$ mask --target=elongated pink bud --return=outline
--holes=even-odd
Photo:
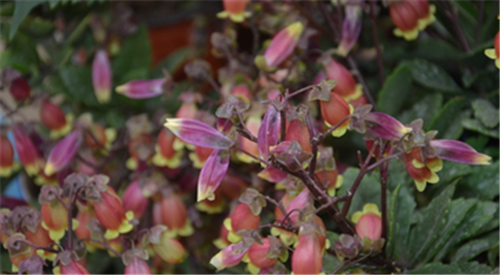
[[[125,267],[124,274],[152,274],[152,273],[149,266],[146,261],[137,257],[134,257],[132,261]]]
[[[258,145],[259,153],[262,159],[267,160],[269,157],[269,147],[277,144],[279,140],[280,129],[281,123],[281,117],[279,112],[270,103],[267,107],[267,111],[263,118],[261,126],[258,133]]]
[[[198,146],[209,148],[218,149],[227,149],[232,145],[232,141],[221,133],[212,127],[206,124],[196,120],[190,119],[171,119],[170,117],[164,125],[166,127],[171,131],[179,138],[185,142],[191,144]]]
[[[98,50],[95,55],[92,67],[92,78],[95,95],[100,103],[108,103],[111,97],[112,73],[109,58],[105,50]]]
[[[367,115],[365,119],[368,123],[367,127],[376,135],[382,139],[395,141],[398,140],[406,134],[411,132],[412,128],[406,127],[400,122],[391,116],[383,113],[376,112],[372,112]]]
[[[215,149],[212,153],[207,160],[200,173],[198,183],[198,189],[197,202],[201,201],[205,199],[212,200],[216,199],[214,193],[222,181],[227,171],[229,164],[229,153],[227,150],[223,150]]]
[[[68,165],[76,153],[79,148],[82,141],[81,135],[79,130],[75,130],[69,134],[64,138],[56,144],[56,145],[52,150],[49,156],[47,163],[45,167],[44,172],[48,177],[58,172]]]
[[[477,152],[476,150],[467,144],[459,141],[451,140],[431,140],[431,146],[435,148],[438,156],[440,158],[451,161],[456,162],[475,165],[490,165],[489,161],[491,160],[491,157]]]
[[[300,22],[295,22],[279,32],[272,40],[264,55],[262,56],[257,56],[255,60],[256,65],[261,69],[268,71],[275,70],[284,60],[288,58],[298,44],[299,40],[304,28],[303,24]]]
[[[360,5],[346,5],[345,10],[345,16],[342,28],[342,37],[337,52],[338,53],[343,56],[347,56],[347,55],[356,42],[359,36],[361,30],[362,22],[362,10]]]
[[[127,97],[137,99],[141,99],[154,97],[160,95],[164,92],[163,86],[167,80],[162,78],[161,79],[145,80],[134,80],[127,83],[123,85],[116,87],[116,92],[121,94]]]
[[[19,158],[27,173],[27,174],[31,176],[37,174],[39,171],[41,163],[41,158],[32,141],[28,135],[19,127],[14,127],[13,131],[15,147],[18,154]]]
[[[240,263],[246,253],[249,249],[249,247],[245,246],[243,242],[238,242],[240,243],[230,245],[223,249],[210,260],[210,264],[217,268],[217,272],[225,268],[235,266]]]

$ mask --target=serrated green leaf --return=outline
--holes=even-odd
[[[496,127],[499,123],[499,110],[492,105],[489,101],[482,99],[477,99],[472,102],[472,106],[474,110],[474,116],[482,122],[486,127],[491,128]]]
[[[440,67],[432,63],[422,59],[415,59],[403,63],[411,72],[413,79],[414,80],[421,85],[428,88],[451,93],[457,93],[461,92],[461,89],[451,77],[447,72]]]
[[[477,262],[460,262],[456,263],[453,263],[450,265],[459,267],[462,271],[463,274],[489,274],[492,272],[492,268],[484,264],[480,264]]]
[[[407,247],[409,236],[411,221],[416,204],[411,193],[410,192],[407,187],[400,184],[393,193],[391,201],[389,219],[389,229],[388,240],[386,248],[386,252],[390,256],[397,260],[407,263],[411,260],[411,255],[409,255]]]
[[[488,166],[478,166],[470,167],[471,173],[463,178],[457,185],[457,195],[465,197],[472,197],[487,200],[491,200],[499,195],[499,163],[495,162]]]
[[[387,187],[390,192],[394,191],[396,187],[400,184],[410,189],[407,190],[411,190],[411,186],[415,185],[413,180],[408,173],[403,162],[400,160],[396,159],[392,159],[389,163],[389,167],[388,171],[389,177],[387,181]]]
[[[438,114],[443,102],[443,96],[440,92],[426,95],[412,105],[409,109],[405,110],[395,117],[404,124],[408,124],[412,121],[418,118],[422,118],[424,122],[424,126],[429,125],[431,120]]]
[[[394,116],[399,112],[410,92],[412,83],[411,76],[411,71],[405,66],[398,66],[386,80],[384,86],[378,95],[378,101],[377,105],[380,111]]]
[[[116,80],[117,85],[125,84],[126,80],[124,77],[129,71],[136,70],[148,70],[151,63],[151,47],[149,42],[147,30],[144,26],[140,26],[136,33],[126,39],[123,44],[118,55],[111,61],[114,79]]]
[[[478,201],[467,213],[465,217],[453,234],[441,248],[439,252],[435,255],[434,261],[439,261],[443,259],[458,243],[474,235],[482,226],[490,221],[494,217],[492,216],[496,211],[498,207],[498,204],[492,202],[488,202]]]
[[[454,254],[451,259],[452,262],[464,262],[474,258],[478,255],[494,247],[499,245],[499,237],[498,232],[493,232],[486,237],[480,239],[476,239],[468,242],[460,247]]]
[[[477,200],[471,199],[466,200],[462,199],[458,199],[451,202],[448,215],[446,221],[446,223],[439,233],[439,237],[430,247],[422,262],[423,263],[429,262],[430,259],[436,254],[455,231],[457,227],[462,221],[465,217],[467,213],[477,202]]]
[[[416,226],[410,230],[410,239],[408,248],[412,257],[412,267],[419,261],[421,257],[425,256],[429,248],[438,237],[442,229],[446,223],[446,219],[449,213],[450,201],[455,189],[455,184],[450,184],[435,198],[431,202],[429,205],[420,211],[419,219]]]
[[[464,117],[465,112],[461,111],[468,105],[465,99],[460,97],[456,97],[447,102],[440,111],[439,113],[432,121],[429,125],[429,130],[438,130],[437,138],[457,139],[461,134],[461,122]]]
[[[498,128],[494,129],[489,129],[484,126],[479,120],[475,119],[464,119],[461,124],[466,129],[477,132],[482,134],[493,138],[498,139],[500,138],[499,130]]]
[[[408,274],[463,274],[462,270],[458,267],[457,266],[445,265],[441,263],[430,263],[419,268],[412,270],[409,271]]]
[[[25,18],[33,8],[46,1],[42,0],[32,0],[30,1],[16,1],[15,3],[15,7],[11,25],[10,27],[9,36],[9,41],[13,38],[16,33],[18,28]]]

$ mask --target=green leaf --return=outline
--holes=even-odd
[[[445,225],[439,233],[439,238],[432,244],[427,253],[422,263],[428,262],[441,249],[444,244],[450,237],[455,231],[457,227],[462,221],[467,213],[477,202],[477,200],[471,199],[465,200],[461,198],[457,200],[452,201],[450,206],[449,211]]]
[[[71,101],[75,101],[86,105],[92,107],[99,107],[100,105],[95,96],[92,84],[91,74],[91,70],[89,67],[69,66],[60,69],[59,75],[63,83],[66,88],[66,92],[68,97]]]
[[[498,196],[499,196],[499,165],[498,161],[488,166],[475,166],[469,169],[473,172],[462,179],[457,186],[457,195],[465,197],[472,197],[487,200],[491,200]]]
[[[13,38],[16,33],[18,28],[25,18],[33,8],[46,1],[41,0],[19,1],[19,0],[15,2],[15,6],[11,27],[10,25],[9,38],[10,41]]]
[[[38,70],[38,66],[39,60],[38,55],[36,51],[36,45],[34,41],[28,36],[24,32],[19,31],[9,44],[9,48],[0,54],[0,67],[3,68],[10,66],[20,71],[25,74],[30,73],[33,69]],[[5,25],[0,25],[2,27]]]
[[[440,193],[437,197],[433,199],[429,205],[420,211],[419,219],[415,227],[410,231],[410,239],[408,248],[410,253],[412,256],[412,267],[425,255],[429,248],[438,238],[442,229],[445,225],[449,210],[450,205],[450,201],[455,189],[455,184],[451,184]]]
[[[473,166],[466,164],[459,163],[453,162],[445,162],[442,170],[438,172],[438,173],[441,185],[443,183],[449,182],[458,178],[461,177],[471,174],[473,171]],[[461,182],[457,183],[460,184]]]
[[[182,48],[177,50],[172,53],[158,64],[154,70],[152,71],[151,76],[153,78],[158,78],[163,77],[162,69],[166,70],[170,73],[174,73],[187,59],[188,58],[191,51],[190,48]]]
[[[441,248],[439,252],[435,255],[434,261],[439,261],[443,259],[458,243],[474,235],[480,228],[491,220],[498,207],[498,204],[492,202],[488,202],[478,201],[467,213],[464,219],[456,229],[454,233]]]
[[[459,97],[455,97],[447,102],[440,111],[439,113],[432,121],[429,125],[428,130],[437,130],[438,132],[436,138],[445,139],[457,139],[461,135],[462,129],[461,123],[467,113],[462,111],[467,105],[466,99]]]
[[[460,247],[452,257],[451,260],[453,262],[463,262],[467,261],[488,250],[494,247],[499,245],[499,237],[498,232],[493,232],[486,237],[480,239],[476,239],[468,242]]]
[[[327,253],[326,252],[322,259],[323,261],[323,268],[325,273],[328,274],[332,273],[332,272],[340,266],[340,261],[335,257]]]
[[[31,18],[33,17],[27,17],[22,23],[20,26],[20,30],[21,30],[32,36],[39,37],[49,35],[54,28],[54,23],[51,21],[43,19],[39,17]]]
[[[411,108],[404,111],[396,117],[398,120],[404,124],[408,124],[414,120],[418,118],[422,118],[424,122],[424,126],[429,124],[432,119],[438,114],[443,101],[443,96],[440,92],[426,95],[412,105]]]
[[[488,143],[489,139],[488,137],[481,135],[479,136],[475,136],[467,138],[465,142],[474,148],[475,150],[479,151],[483,151]]]
[[[445,265],[441,263],[431,263],[420,267],[420,268],[409,271],[408,274],[461,274],[463,273],[461,269],[459,267],[450,265]]]
[[[118,55],[111,61],[114,79],[117,86],[126,83],[125,75],[132,70],[148,70],[151,63],[151,47],[149,42],[147,30],[144,26],[140,26],[136,33],[126,39],[123,44]]]
[[[492,268],[484,264],[480,264],[477,262],[460,262],[456,263],[453,263],[450,265],[459,267],[462,271],[463,274],[489,274],[492,272]]]
[[[482,99],[477,99],[472,102],[472,106],[474,110],[474,116],[482,122],[486,127],[491,128],[496,127],[499,123],[499,110],[492,105],[489,101]]]
[[[407,66],[408,69],[410,69],[414,80],[421,85],[428,88],[451,93],[456,93],[461,92],[461,89],[451,77],[447,72],[440,67],[436,65],[425,60],[419,59],[416,59],[402,63]]]
[[[402,160],[392,159],[389,163],[389,167],[388,171],[389,177],[387,181],[387,186],[389,191],[394,191],[399,184],[401,184],[411,190],[411,186],[415,183],[408,173]]]
[[[389,256],[393,257],[394,259],[402,261],[406,263],[411,260],[412,256],[408,252],[407,247],[411,222],[414,210],[416,206],[413,196],[410,192],[407,187],[400,184],[393,193],[390,207],[389,222],[389,229],[388,240],[386,250]]]
[[[489,129],[484,126],[479,120],[475,119],[463,119],[461,123],[464,128],[469,130],[474,131],[493,138],[498,139],[500,138],[499,130],[498,128],[494,129]]]
[[[394,116],[398,113],[400,109],[403,105],[406,99],[410,93],[412,81],[411,78],[411,71],[405,66],[398,66],[386,80],[384,86],[378,95],[378,107],[380,111]]]

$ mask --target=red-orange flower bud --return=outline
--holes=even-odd
[[[162,198],[161,205],[161,212],[163,224],[167,226],[167,231],[173,233],[173,235],[189,236],[193,233],[193,229],[189,220],[188,220],[186,208],[182,200],[176,194],[171,194],[167,196]]]
[[[310,135],[308,127],[304,122],[299,119],[295,119],[290,122],[287,128],[287,130],[285,140],[288,141],[297,141],[305,152],[312,152],[312,147],[310,143]]]
[[[124,274],[152,274],[152,273],[149,266],[146,261],[137,257],[134,257],[132,261],[125,267]]]
[[[44,100],[41,107],[40,112],[40,117],[43,124],[53,131],[51,134],[51,138],[55,138],[63,136],[69,132],[71,128],[71,126],[68,122],[64,113],[59,107],[47,100]]]
[[[319,241],[317,233],[301,234],[299,232],[299,238],[297,246],[293,252],[292,261],[292,270],[294,274],[319,274],[322,269],[322,248]]]
[[[331,97],[329,101],[320,101],[321,114],[327,126],[331,127],[336,125],[342,121],[345,118],[352,113],[353,109],[341,96],[334,92],[331,92]],[[346,119],[336,130],[332,132],[332,136],[338,137],[343,136],[349,127],[350,119]]]
[[[27,99],[31,96],[31,88],[27,81],[22,77],[18,77],[12,81],[9,91],[13,98],[19,102],[25,101]]]
[[[356,100],[363,94],[361,85],[357,84],[353,76],[342,64],[338,62],[333,59],[329,59],[329,63],[325,65],[325,69],[326,75],[329,80],[336,80],[337,84],[332,91],[338,94],[348,102],[352,100]]]
[[[97,202],[92,203],[96,217],[99,221],[107,230],[105,234],[105,239],[113,239],[118,237],[119,233],[126,233],[133,229],[133,225],[129,224],[129,220],[133,219],[133,212],[130,211],[126,213],[120,200],[118,196],[112,188],[108,187],[108,191],[100,193],[101,199]]]
[[[271,247],[268,237],[263,239],[263,244],[256,243],[251,246],[249,250],[247,255],[249,260],[249,264],[251,264],[259,268],[263,268],[268,267],[273,265],[277,262],[278,258],[269,258],[268,254]]]
[[[223,0],[224,9],[226,9],[224,11],[217,14],[218,19],[219,18],[229,18],[234,22],[243,22],[245,18],[249,17],[250,13],[249,12],[245,12],[246,7],[250,1],[248,0]]]
[[[234,209],[232,213],[224,222],[225,227],[229,230],[228,239],[230,241],[233,243],[236,243],[242,239],[237,233],[239,231],[245,229],[254,229],[258,227],[260,223],[260,216],[254,215],[250,208],[247,204],[241,203]]]

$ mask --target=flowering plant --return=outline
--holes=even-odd
[[[7,2],[0,11],[12,20],[1,23],[5,50],[1,55],[3,90],[0,97],[2,109],[0,168],[3,189],[0,214],[0,238],[4,258],[11,260],[1,266],[3,272],[79,274],[100,273],[148,274],[157,273],[212,273],[224,270],[234,273],[292,273],[296,274],[345,273],[488,273],[498,271],[498,124],[498,42],[497,15],[485,12],[499,6],[497,2],[402,0],[363,1],[359,0],[309,2],[225,0],[221,2],[193,2],[184,7],[180,2],[164,2],[164,10],[185,11],[194,16],[186,44],[160,60],[155,27],[141,24],[141,9],[150,4],[64,1]],[[174,27],[165,32],[171,44],[176,42]],[[22,188],[22,196],[13,194],[12,188]]]

